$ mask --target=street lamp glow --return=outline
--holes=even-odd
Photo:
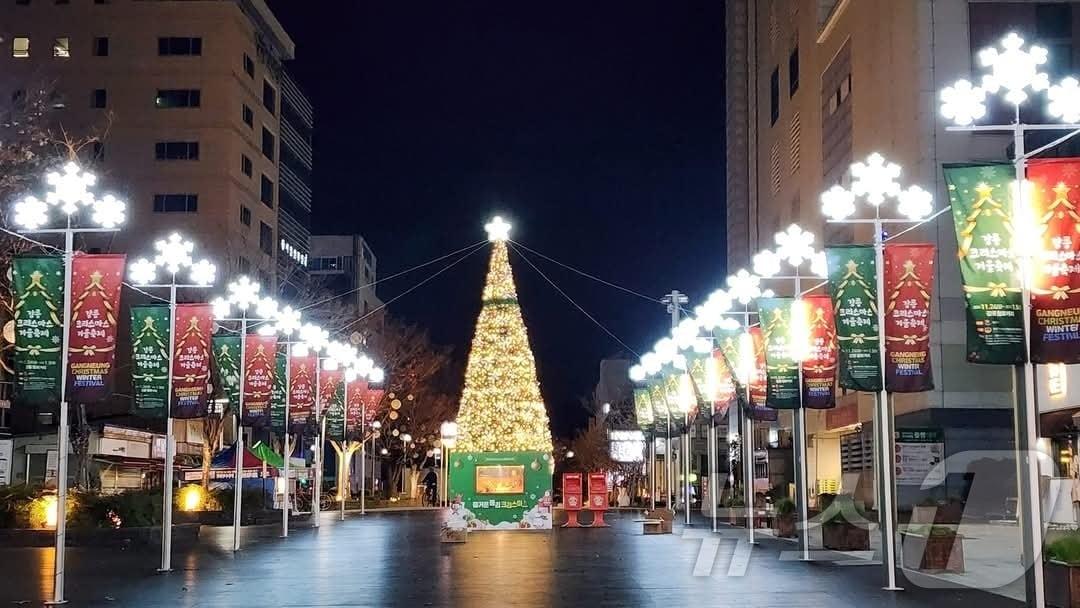
[[[887,198],[896,198],[900,192],[900,186],[897,180],[902,172],[898,164],[886,161],[882,155],[875,152],[870,155],[865,162],[856,162],[851,165],[850,172],[852,176],[851,191],[855,196],[864,196],[868,202],[876,206],[881,205]]]
[[[382,368],[374,367],[368,374],[368,379],[370,383],[375,384],[381,384],[385,379],[385,373]]]
[[[510,223],[506,222],[501,216],[495,215],[490,222],[485,225],[485,229],[488,234],[488,238],[490,242],[501,242],[509,239],[509,233],[512,227]]]
[[[329,336],[328,332],[320,327],[311,323],[306,323],[300,328],[299,335],[300,339],[308,348],[317,352],[326,347]]]
[[[672,331],[673,338],[678,348],[685,349],[692,347],[700,332],[700,324],[698,320],[691,317],[687,317],[681,321]]]
[[[708,354],[712,352],[712,339],[705,337],[699,337],[693,341],[692,347],[694,352],[698,354]]]

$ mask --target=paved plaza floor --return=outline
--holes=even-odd
[[[609,529],[556,530],[551,532],[473,532],[466,544],[448,545],[437,542],[443,513],[433,511],[351,514],[342,522],[327,514],[320,529],[298,528],[283,540],[274,526],[244,528],[244,550],[230,552],[231,528],[205,528],[199,545],[176,550],[173,573],[156,574],[157,550],[77,547],[68,549],[67,582],[70,606],[197,607],[288,607],[321,606],[422,607],[426,606],[489,607],[517,606],[594,607],[775,607],[958,606],[988,608],[1020,606],[1018,602],[982,591],[925,587],[903,578],[904,593],[881,591],[881,565],[835,555],[810,563],[799,562],[792,543],[766,538],[752,548],[740,541],[746,531],[707,532],[703,526],[665,536],[642,536],[636,513],[612,513]],[[0,548],[0,606],[38,605],[51,594],[52,549]],[[926,580],[925,585],[941,585],[940,581]]]

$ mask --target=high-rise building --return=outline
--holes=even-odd
[[[262,0],[233,0],[216,2],[111,0],[8,1],[0,28],[0,101],[18,103],[30,89],[51,88],[54,102],[53,120],[75,139],[95,131],[105,133],[99,145],[94,146],[95,171],[129,206],[129,220],[110,248],[135,254],[150,251],[150,240],[176,229],[195,241],[200,252],[213,259],[221,270],[248,272],[270,287],[276,279],[279,244],[279,194],[282,129],[283,62],[294,57],[294,43]],[[286,240],[301,248],[293,223],[286,221]],[[303,143],[290,136],[289,149],[298,157]],[[296,114],[310,118],[310,105]]]
[[[312,141],[314,122],[312,105],[288,72],[284,71],[282,75],[281,126],[281,149],[279,171],[279,202],[278,233],[279,249],[278,255],[279,291],[288,296],[293,296],[307,284],[307,265],[309,261],[312,199],[312,178],[313,164]]]
[[[726,4],[728,256],[731,270],[747,266],[753,253],[773,246],[773,234],[794,222],[822,236],[815,245],[872,241],[870,232],[826,223],[818,202],[821,191],[846,180],[849,165],[876,151],[903,167],[902,184],[918,184],[934,194],[936,209],[949,205],[941,165],[950,162],[1010,160],[1011,135],[947,132],[938,111],[938,92],[960,78],[978,77],[975,53],[1013,31],[1049,49],[1052,61],[1045,67],[1054,81],[1071,70],[1080,49],[1080,2],[928,0],[729,0]],[[903,236],[902,242],[934,242],[938,247],[931,342],[935,391],[894,397],[897,430],[932,429],[942,440],[945,458],[972,449],[1008,449],[1013,443],[1013,376],[1011,368],[982,366],[966,363],[964,304],[951,216],[946,214]],[[870,449],[873,395],[847,393],[835,410],[809,413],[811,493],[838,487],[873,501]],[[1080,383],[1080,374],[1039,365],[1038,380],[1046,450],[1057,460],[1065,435],[1045,412],[1070,412],[1080,405],[1080,392],[1047,393],[1048,373]],[[908,480],[897,481],[901,509],[924,499],[965,496],[971,486],[970,471],[950,464],[945,484],[925,492]],[[1029,150],[1059,135],[1029,142]],[[787,435],[773,428],[772,439]],[[1069,415],[1057,415],[1070,424]]]
[[[309,262],[309,271],[318,286],[332,294],[349,294],[348,298],[342,298],[342,302],[347,302],[348,314],[354,317],[363,317],[382,307],[383,303],[377,298],[374,284],[377,279],[377,258],[365,239],[360,235],[314,235],[310,236],[311,248],[311,256]]]

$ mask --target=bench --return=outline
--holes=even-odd
[[[643,534],[647,535],[662,534],[671,534],[674,516],[674,513],[668,509],[657,509],[644,512],[643,527]]]

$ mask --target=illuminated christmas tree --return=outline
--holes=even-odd
[[[517,297],[506,244],[510,226],[497,216],[486,227],[494,245],[483,295],[482,305],[468,361],[458,419],[460,437],[456,449],[469,452],[553,451],[547,412],[541,396],[533,357]]]

